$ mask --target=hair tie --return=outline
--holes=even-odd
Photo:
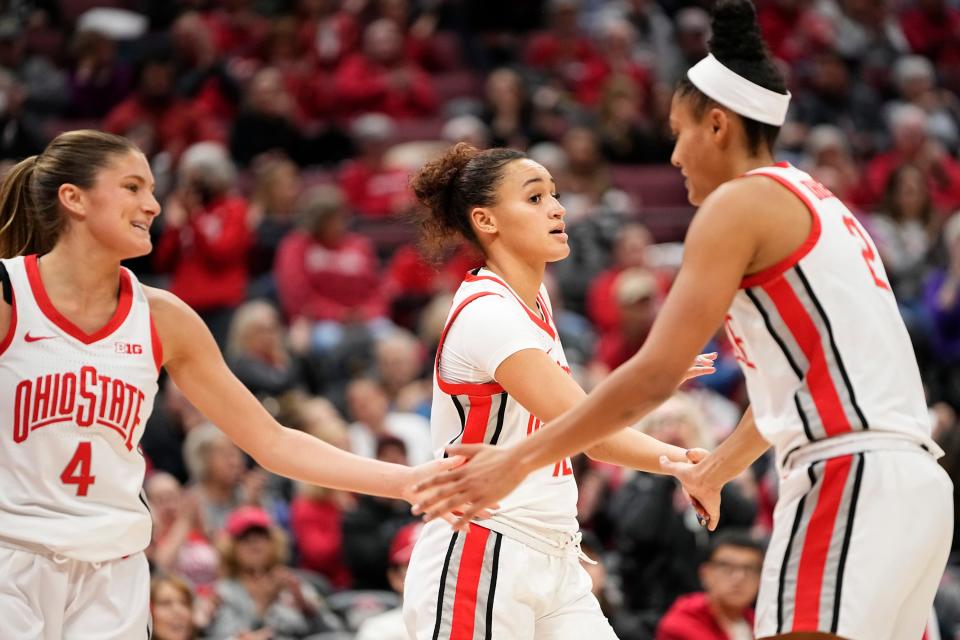
[[[791,97],[791,93],[781,94],[761,86],[740,75],[724,65],[712,54],[709,54],[687,71],[687,77],[694,86],[710,98],[740,115],[769,125],[782,126],[785,120]]]

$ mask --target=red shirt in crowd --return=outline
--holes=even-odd
[[[920,7],[914,7],[904,12],[901,18],[901,28],[912,50],[916,53],[931,58],[937,65],[945,65],[949,63],[960,63],[960,10],[952,7],[945,3],[942,13],[929,12]]]
[[[321,574],[327,577],[335,588],[345,588],[350,586],[351,576],[343,560],[342,544],[341,509],[332,500],[322,499],[311,499],[299,496],[294,498],[291,504],[291,527],[295,540],[301,567]]]
[[[425,261],[415,247],[407,245],[396,250],[387,270],[387,278],[390,295],[394,297],[430,295],[439,291],[455,291],[468,271],[482,264],[482,260],[475,252],[468,250],[459,250],[438,268]]]
[[[398,168],[375,168],[360,160],[347,161],[338,177],[338,182],[351,208],[358,213],[366,217],[386,217],[406,209],[413,204],[413,196],[409,188],[409,171]]]
[[[243,198],[228,196],[216,200],[202,211],[192,215],[182,227],[168,227],[160,237],[153,255],[156,268],[161,271],[172,272],[171,291],[194,309],[200,311],[239,305],[245,298],[248,281],[247,255],[252,239],[247,222],[247,203]]]
[[[678,598],[660,621],[656,634],[656,640],[729,640],[729,637],[714,617],[706,594],[701,592],[682,596]],[[744,621],[752,628],[754,621],[754,612],[751,607],[743,612]]]
[[[102,126],[105,131],[124,136],[139,125],[148,124],[153,128],[158,147],[178,157],[183,150],[194,143],[206,140],[223,141],[225,131],[203,110],[186,101],[175,99],[162,106],[149,105],[135,93],[114,107],[106,117]]]
[[[336,95],[343,104],[345,111],[352,114],[372,112],[382,113],[397,119],[424,117],[434,113],[438,105],[438,97],[429,77],[423,70],[409,63],[393,68],[388,68],[371,60],[363,54],[354,54],[345,59],[337,69],[334,82]],[[406,85],[402,86],[391,79],[394,74],[406,74]]]
[[[909,162],[895,149],[876,156],[868,163],[862,184],[851,197],[855,200],[855,204],[866,210],[879,203],[885,192],[887,183],[891,175],[898,167]],[[926,171],[931,198],[935,207],[943,211],[952,211],[960,205],[960,163],[945,154],[930,170]]]
[[[353,320],[367,320],[386,316],[386,307],[383,296],[378,261],[372,244],[366,237],[348,232],[334,245],[325,245],[308,233],[298,230],[287,235],[278,249],[274,271],[281,303],[288,318],[304,317],[319,321],[347,322]]]

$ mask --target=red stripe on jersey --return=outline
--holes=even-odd
[[[120,267],[120,273],[119,293],[117,306],[111,318],[104,326],[92,333],[88,333],[81,329],[60,313],[49,298],[44,286],[39,272],[37,256],[33,254],[25,257],[24,263],[32,292],[38,305],[45,316],[63,331],[85,344],[91,344],[105,338],[118,329],[128,315],[132,305],[132,286],[129,274],[124,267]]]
[[[150,315],[151,346],[154,360],[158,373],[160,372],[163,362],[163,350],[162,343],[159,337],[152,314]]]
[[[818,502],[808,524],[798,569],[794,614],[793,631],[808,631],[818,629],[822,583],[826,560],[829,550],[843,493],[852,464],[853,456],[848,455],[827,460],[825,468]]]
[[[499,295],[492,292],[479,292],[468,297],[454,310],[442,332],[438,344],[435,362],[435,375],[438,385],[443,392],[452,395],[484,395],[488,396],[504,392],[502,386],[494,382],[473,384],[467,383],[448,383],[441,378],[439,368],[441,354],[447,333],[460,312],[470,303],[479,298],[490,295]]]
[[[8,330],[2,341],[0,341],[0,355],[2,355],[8,348],[12,342],[15,333],[17,322],[17,313],[16,300],[11,282],[10,286],[11,298],[11,311]]]
[[[462,444],[472,444],[483,443],[490,414],[492,395],[485,395],[483,396],[469,396],[470,404],[462,440]]]
[[[816,244],[821,234],[821,223],[815,206],[807,196],[788,180],[778,174],[762,172],[754,172],[742,177],[757,176],[763,176],[773,179],[791,191],[805,204],[811,215],[811,228],[805,241],[794,251],[784,259],[767,268],[743,278],[740,285],[741,289],[764,285],[794,266],[809,253]]]
[[[848,420],[829,370],[824,351],[824,337],[820,335],[808,312],[800,301],[789,282],[784,277],[780,277],[762,287],[774,303],[778,312],[807,359],[809,366],[805,379],[825,431],[828,437],[852,430]]]
[[[478,276],[468,272],[465,277],[465,281],[470,282],[474,282],[482,280],[489,280],[497,283],[504,287],[517,301],[533,322],[547,333],[552,338],[556,339],[556,333],[549,323],[531,310],[513,291],[505,282],[498,278],[491,276]],[[542,302],[540,305],[545,317],[547,314],[546,307]]]
[[[453,609],[450,640],[472,640],[475,626],[477,595],[486,544],[490,531],[475,524],[470,524],[462,552],[458,574]]]

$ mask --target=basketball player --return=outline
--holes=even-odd
[[[460,445],[447,451],[474,455],[466,465],[421,485],[420,508],[433,516],[467,500],[478,506],[507,494],[531,472],[586,447],[649,412],[671,394],[692,356],[724,324],[745,375],[751,404],[735,432],[709,457],[695,466],[665,460],[663,467],[680,478],[688,492],[706,509],[711,530],[717,523],[720,489],[773,444],[783,479],[757,607],[757,637],[876,640],[920,638],[948,555],[953,525],[952,484],[935,460],[943,453],[932,440],[920,377],[909,339],[874,243],[842,202],[808,175],[787,164],[774,162],[771,148],[788,109],[789,94],[760,37],[753,6],[748,0],[721,0],[714,5],[711,54],[691,68],[673,96],[670,121],[677,140],[671,161],[683,172],[691,202],[699,207],[687,233],[682,267],[643,348],[575,408],[514,447],[497,449]]]
[[[14,165],[0,189],[0,420],[0,637],[21,640],[148,638],[149,574],[143,550],[151,539],[151,518],[141,493],[145,464],[138,445],[155,397],[159,370],[164,367],[193,404],[268,470],[307,482],[396,498],[404,497],[414,480],[453,464],[449,459],[413,469],[354,456],[303,433],[280,426],[228,370],[206,326],[192,310],[170,293],[142,285],[119,262],[151,251],[149,228],[160,208],[152,192],[154,181],[145,156],[126,139],[94,131],[74,131],[60,135],[40,154]]]
[[[570,374],[552,315],[551,303],[542,282],[546,264],[566,257],[569,252],[563,219],[566,212],[557,199],[556,186],[547,170],[521,153],[507,149],[480,151],[461,143],[420,171],[413,179],[413,189],[424,208],[422,222],[424,240],[438,244],[453,237],[471,242],[484,253],[486,266],[468,274],[455,295],[439,344],[435,365],[431,428],[436,450],[450,443],[515,444],[529,437],[585,395]],[[409,636],[423,640],[482,638],[509,640],[616,638],[591,591],[591,580],[579,561],[579,536],[576,515],[577,489],[569,458],[533,472],[503,500],[495,514],[470,525],[464,532],[454,531],[446,521],[428,522],[412,554],[404,590],[404,617]],[[659,456],[686,461],[686,452],[635,431],[621,431],[587,450],[594,458],[650,471],[659,471]],[[712,371],[712,356],[702,356],[686,375],[693,376]]]

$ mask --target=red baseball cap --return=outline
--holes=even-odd
[[[225,526],[226,531],[234,538],[239,537],[251,529],[255,528],[268,529],[272,527],[273,523],[269,515],[261,508],[254,506],[243,506],[236,509],[230,513],[226,521]]]
[[[390,565],[403,565],[408,564],[415,544],[419,537],[423,524],[420,522],[413,522],[402,527],[395,535],[391,543],[388,556]]]

